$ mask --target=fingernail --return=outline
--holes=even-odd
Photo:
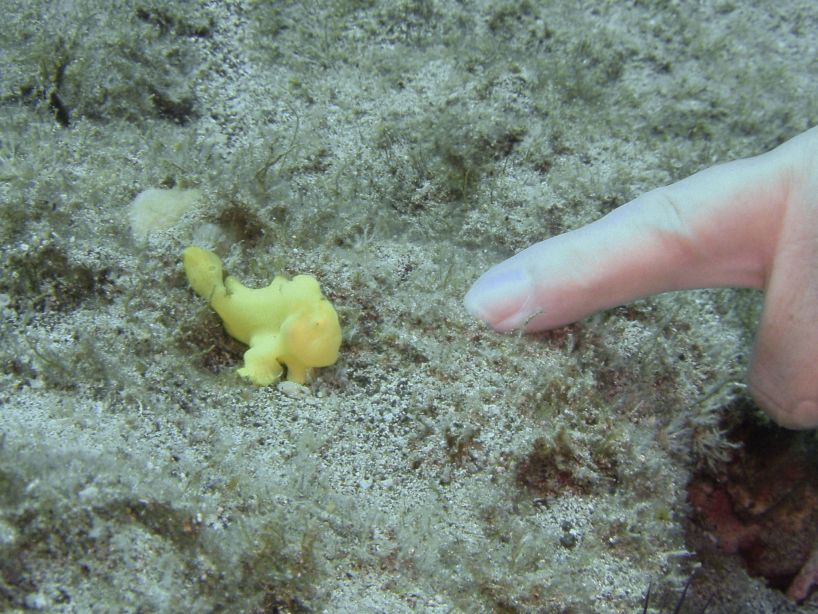
[[[485,321],[490,325],[494,326],[506,320],[520,311],[528,300],[530,288],[530,279],[526,272],[518,268],[506,268],[495,270],[490,270],[478,279],[464,297],[464,306],[470,314]]]

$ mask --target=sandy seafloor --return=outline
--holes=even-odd
[[[705,290],[649,298],[547,334],[498,336],[465,314],[461,297],[481,270],[535,241],[580,226],[644,192],[721,161],[761,153],[818,122],[818,4],[809,0],[506,2],[444,0],[319,2],[103,0],[3,0],[0,57],[0,314],[2,318],[0,409],[0,610],[18,612],[634,612],[652,585],[651,611],[670,610],[687,578],[695,577],[683,611],[734,612],[805,612],[818,610],[818,597],[796,607],[728,555],[705,565],[685,540],[686,484],[694,468],[715,464],[731,454],[723,432],[746,397],[742,384],[762,296],[749,291]],[[239,279],[262,286],[275,274],[314,274],[340,314],[345,338],[337,365],[319,370],[309,387],[254,387],[236,376],[244,347],[226,335],[216,315],[188,288],[179,258],[184,247],[194,242],[214,249]],[[134,232],[130,202],[151,187],[200,190],[198,199],[175,220],[157,216],[145,237]]]

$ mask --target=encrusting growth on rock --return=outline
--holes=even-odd
[[[328,366],[336,363],[341,341],[341,330],[336,311],[332,305],[322,294],[317,279],[308,275],[299,275],[290,280],[277,275],[267,287],[256,289],[247,288],[231,275],[224,279],[222,264],[216,254],[192,245],[183,252],[183,262],[189,283],[196,293],[206,299],[221,318],[229,335],[250,346],[244,355],[244,365],[237,373],[257,385],[268,385],[279,380],[286,367],[286,380],[302,384],[306,383],[310,368]]]

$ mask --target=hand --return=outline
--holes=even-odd
[[[790,428],[818,427],[818,126],[765,154],[712,167],[671,185],[650,191],[587,226],[538,243],[486,271],[464,297],[467,310],[500,332],[521,328],[528,332],[564,326],[597,311],[658,292],[709,287],[745,287],[765,290],[764,307],[749,375],[750,392],[776,422]]]

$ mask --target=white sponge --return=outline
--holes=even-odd
[[[182,189],[178,188],[168,189],[148,188],[136,196],[129,208],[129,219],[132,234],[136,240],[144,241],[151,232],[170,228],[189,210],[196,204],[201,195],[200,191],[195,189]]]

